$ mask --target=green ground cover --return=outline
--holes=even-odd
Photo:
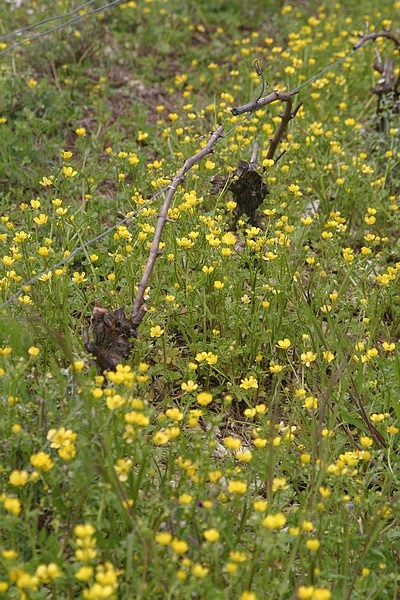
[[[400,53],[392,39],[384,36],[351,50],[362,34],[389,30],[399,37],[399,0],[316,2],[142,0],[113,3],[27,0],[0,5],[0,597],[15,599],[109,598],[247,600],[282,599],[394,599],[400,597],[399,548],[400,333],[399,162],[400,123],[394,95],[385,94],[377,114],[378,95],[372,92],[384,75],[372,67],[381,61],[399,77]],[[131,357],[109,373],[99,373],[92,356],[85,351],[84,338],[96,301],[111,311],[123,305],[130,312],[148,255],[166,188],[186,160],[204,146],[219,125],[225,133],[210,155],[193,168],[175,194],[146,296],[147,309]],[[238,213],[231,191],[212,193],[211,177],[233,173],[240,160],[249,161],[257,141],[259,171],[269,190],[254,222]],[[267,158],[270,143],[285,107],[281,101],[236,117],[230,110],[260,96],[261,78],[253,66],[258,58],[267,87],[263,94],[300,88],[294,101],[303,103],[281,140],[273,161]]]

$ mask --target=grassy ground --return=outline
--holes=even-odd
[[[246,600],[279,599],[396,599],[399,595],[399,511],[400,369],[398,349],[400,327],[399,170],[399,116],[386,107],[376,116],[377,98],[371,91],[381,77],[372,67],[378,56],[391,57],[399,74],[399,56],[390,40],[382,38],[351,53],[361,33],[396,28],[399,1],[317,3],[157,0],[125,2],[103,10],[97,1],[61,20],[39,23],[80,7],[74,0],[25,2],[0,5],[0,36],[36,23],[34,29],[0,40],[0,304],[0,412],[0,593],[5,598],[110,598]],[[130,361],[104,377],[84,350],[83,336],[96,300],[109,309],[131,307],[149,250],[163,196],[154,196],[221,124],[226,134],[209,157],[192,170],[178,189],[147,294],[147,311]],[[269,189],[255,227],[244,214],[237,221],[231,193],[210,194],[212,176],[231,173],[241,160],[249,160],[255,140],[259,145],[258,164]],[[272,162],[265,157],[284,107],[278,102],[243,117],[233,117],[230,109],[260,96],[261,81],[252,64],[259,58],[269,91],[302,88],[296,98],[303,103]],[[133,210],[133,219],[86,245]]]

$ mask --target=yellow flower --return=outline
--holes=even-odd
[[[213,272],[215,267],[211,266],[204,265],[202,268],[202,272],[206,273],[204,274],[209,274]]]
[[[247,450],[237,452],[235,455],[236,459],[241,462],[248,463],[250,462],[252,458],[252,454],[250,450],[249,449],[245,449]]]
[[[198,394],[197,395],[197,403],[202,406],[206,406],[212,402],[213,398],[212,394],[208,392],[202,392]]]
[[[49,186],[53,185],[53,182],[51,178],[46,178],[48,177],[43,176],[42,180],[39,181],[39,184],[45,187],[49,187]]]
[[[152,440],[153,444],[160,446],[160,445],[164,445],[169,442],[169,437],[163,432],[162,431],[158,431],[153,435]]]
[[[158,338],[162,336],[164,333],[164,329],[163,329],[158,325],[150,328],[150,337],[154,338]]]
[[[75,442],[76,438],[76,434],[72,430],[62,427],[57,430],[53,429],[49,430],[47,434],[47,440],[51,442],[50,445],[53,448],[58,449],[69,445],[74,442]]]
[[[86,129],[84,127],[80,127],[75,130],[76,135],[79,137],[84,137],[86,134]]]
[[[192,380],[188,380],[187,382],[183,382],[181,385],[181,389],[186,392],[189,393],[193,392],[194,391],[198,388],[198,384],[197,384]]]
[[[212,528],[210,529],[208,529],[203,532],[203,535],[206,540],[210,542],[214,542],[218,540],[220,536],[219,532],[216,529]]]
[[[312,552],[317,552],[320,547],[320,542],[318,539],[312,538],[313,539],[308,539],[306,542],[306,548]]]
[[[251,375],[248,377],[246,377],[241,380],[240,387],[246,390],[251,389],[257,389],[258,387],[258,380]]]
[[[331,490],[327,487],[320,486],[319,488],[319,492],[322,498],[324,499],[328,499],[331,495]]]
[[[304,399],[303,407],[307,409],[317,409],[318,407],[318,399],[314,396],[309,396]]]
[[[30,461],[32,465],[36,468],[45,472],[49,471],[53,468],[54,464],[49,455],[44,452],[40,452],[35,454],[30,457]]]
[[[74,458],[76,454],[76,449],[74,445],[70,444],[60,449],[59,448],[58,453],[59,457],[63,460],[67,462],[68,462]]]
[[[182,540],[180,540],[177,538],[172,538],[174,539],[170,542],[171,548],[175,553],[179,555],[182,554],[186,553],[188,551],[189,547],[186,541]]]
[[[134,411],[132,411],[125,414],[124,418],[127,423],[130,424],[141,426],[145,426],[149,425],[149,418],[141,413]]]
[[[218,470],[214,470],[216,471],[209,471],[208,474],[208,478],[211,483],[217,483],[222,476],[223,475],[222,471]]]
[[[214,280],[214,285],[215,289],[219,290],[223,288],[224,287],[224,283],[218,280],[216,280],[215,282]]]
[[[218,355],[208,352],[206,357],[205,359],[207,363],[207,364],[212,365],[216,364],[218,360]]]
[[[373,444],[373,440],[370,438],[366,436],[362,436],[361,438],[360,436],[360,443],[362,447],[366,448],[370,448]]]
[[[84,369],[85,365],[84,361],[78,360],[79,361],[74,361],[71,366],[75,372],[80,372]]]
[[[233,245],[236,243],[236,237],[232,232],[228,232],[224,234],[221,239],[223,244],[228,245],[226,246]]]
[[[170,533],[166,532],[160,532],[155,535],[155,539],[157,543],[163,546],[166,546],[170,544],[172,540],[172,536]]]
[[[38,252],[39,255],[44,257],[48,256],[50,252],[49,248],[42,246],[43,247],[39,247]]]
[[[239,598],[239,600],[257,600],[257,597],[255,593],[248,591],[244,591]]]
[[[90,537],[94,535],[96,531],[93,525],[89,524],[91,523],[88,523],[84,524],[79,524],[74,527],[74,535],[79,538],[86,538]]]
[[[263,500],[258,500],[253,503],[253,508],[258,512],[264,512],[267,508],[267,502]]]
[[[203,413],[200,409],[193,409],[189,411],[189,417],[187,423],[189,427],[197,427],[199,420]]]
[[[126,400],[126,399],[122,397],[118,394],[115,394],[108,397],[107,398],[106,403],[109,410],[115,410],[119,408],[125,404]]]
[[[284,490],[288,488],[285,478],[274,478],[272,484],[272,491],[275,492],[279,490]]]
[[[385,342],[382,343],[382,349],[386,352],[393,352],[396,346],[395,342],[389,343],[385,341]]]
[[[88,580],[92,577],[93,573],[93,567],[88,565],[84,565],[86,566],[82,566],[76,573],[74,577],[80,581],[84,582]]]
[[[194,242],[188,238],[187,237],[183,237],[181,238],[177,238],[177,245],[180,247],[188,249],[192,248],[194,246]]]
[[[190,494],[184,493],[179,496],[179,503],[184,506],[186,506],[191,503],[193,498]]]
[[[290,339],[286,338],[282,339],[284,340],[278,340],[276,347],[280,349],[286,350],[290,347],[291,343]]]
[[[209,568],[204,566],[199,563],[194,563],[191,569],[194,576],[201,579],[205,577],[209,572]]]
[[[304,365],[308,367],[310,366],[311,362],[313,362],[316,360],[317,356],[316,354],[310,351],[305,352],[307,353],[302,353],[300,357],[303,364]]]
[[[25,471],[13,470],[10,475],[9,478],[9,483],[14,486],[21,486],[21,487],[25,486],[29,479],[29,475],[27,471]]]
[[[128,459],[123,458],[122,459],[118,459],[115,465],[114,466],[115,472],[117,473],[118,479],[122,482],[123,482],[127,481],[129,472],[133,465],[133,461],[131,459],[127,458]]]
[[[84,272],[80,273],[76,271],[77,272],[74,272],[72,277],[71,278],[72,281],[78,285],[84,283],[86,280],[87,282],[86,273]]]
[[[315,597],[313,596],[314,592],[314,586],[300,586],[297,591],[297,597],[301,600],[311,600]]]
[[[42,213],[37,217],[34,217],[33,221],[39,226],[44,225],[46,224],[48,220],[48,216]]]
[[[270,167],[274,165],[274,160],[272,159],[264,159],[262,163],[262,166],[265,167]]]
[[[184,415],[183,414],[179,409],[175,407],[176,408],[167,409],[165,413],[167,417],[171,419],[173,421],[177,422],[182,420]]]
[[[228,485],[228,489],[229,493],[236,494],[243,494],[246,492],[247,488],[247,483],[237,480],[229,480]]]
[[[10,550],[4,549],[1,553],[2,557],[7,560],[15,560],[19,555],[17,551],[13,549],[8,549]]]
[[[325,588],[315,588],[313,594],[312,599],[315,600],[330,600],[331,598],[331,591]]]
[[[148,134],[149,135],[147,132],[139,131],[137,136],[137,140],[139,141],[143,141],[148,138]]]
[[[233,450],[237,450],[240,448],[241,444],[241,440],[232,436],[227,436],[223,441],[224,445],[229,449]]]
[[[49,563],[48,565],[44,564],[39,565],[36,570],[36,576],[42,581],[47,584],[56,579],[62,576],[62,572],[56,563]]]
[[[267,439],[263,438],[256,438],[253,443],[256,448],[265,448],[267,444]]]
[[[62,170],[63,173],[65,177],[74,177],[77,175],[77,171],[75,170],[70,166],[64,166]]]
[[[255,417],[257,413],[256,409],[254,408],[249,408],[244,410],[244,415],[248,418],[250,419]]]
[[[84,548],[80,549],[80,548],[75,551],[75,556],[79,561],[84,562],[88,562],[92,560],[96,557],[97,553],[93,548]]]
[[[271,360],[269,364],[269,371],[274,374],[280,373],[283,369],[284,368],[283,365],[276,363],[275,362]]]
[[[388,425],[386,429],[388,433],[393,434],[397,434],[399,431],[399,429],[393,425],[390,425],[389,427]]]
[[[286,518],[284,514],[282,513],[277,513],[275,514],[270,514],[266,516],[262,522],[263,527],[267,528],[268,529],[279,529],[283,527],[286,523]]]
[[[309,532],[313,531],[314,527],[314,525],[311,521],[305,520],[301,524],[303,532],[304,531]]]
[[[32,357],[37,357],[39,355],[40,351],[40,349],[38,347],[32,346],[28,349],[28,354]]]
[[[241,551],[230,551],[229,554],[230,559],[234,562],[237,563],[241,563],[246,561],[248,557],[246,553]]]
[[[129,163],[133,166],[139,163],[139,159],[136,153],[130,153],[128,160]],[[107,152],[107,149],[106,150]],[[111,151],[112,153],[112,150]]]
[[[22,507],[20,502],[18,498],[13,497],[9,496],[6,496],[2,498],[3,505],[6,510],[12,514],[16,516],[17,516],[21,513]]]

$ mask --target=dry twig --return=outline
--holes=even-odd
[[[370,33],[361,36],[360,40],[353,46],[353,50],[356,51],[365,43],[368,41],[374,41],[380,37],[384,37],[389,39],[393,41],[397,49],[400,49],[400,39],[391,32],[383,30],[383,31]]]
[[[276,150],[287,128],[290,121],[294,118],[301,107],[303,103],[301,101],[292,112],[292,97],[286,103],[285,111],[281,116],[280,114],[281,120],[279,126],[276,130],[272,139],[271,139],[269,148],[267,154],[267,159],[273,159]]]
[[[241,106],[235,107],[231,110],[233,116],[237,116],[249,112],[253,112],[261,108],[278,100],[288,102],[292,97],[298,93],[297,89],[292,92],[281,92],[274,90],[273,92],[264,97],[259,98]]]
[[[203,159],[207,155],[213,152],[213,148],[222,137],[223,128],[220,126],[212,135],[206,146],[196,154],[190,158],[186,160],[182,168],[172,180],[172,182],[168,189],[162,209],[158,216],[158,220],[149,256],[144,273],[138,287],[138,291],[132,307],[131,316],[131,320],[137,327],[142,320],[145,313],[144,306],[144,294],[149,282],[156,260],[159,255],[159,245],[165,224],[168,220],[168,211],[178,186],[183,182],[186,174],[192,167]]]

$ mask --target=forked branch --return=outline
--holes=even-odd
[[[231,110],[233,116],[235,116],[249,112],[253,112],[261,108],[278,100],[288,102],[292,97],[298,93],[298,90],[294,90],[293,92],[281,92],[274,90],[273,92],[264,97],[259,98],[241,106],[235,107]]]
[[[254,100],[246,104],[236,107],[231,110],[233,116],[237,116],[241,114],[254,112],[262,107],[279,100],[280,101],[286,103],[284,113],[280,115],[281,119],[279,126],[276,130],[273,137],[270,141],[270,145],[266,157],[268,159],[273,159],[279,144],[283,137],[291,119],[293,119],[302,105],[300,102],[292,112],[293,98],[298,92],[298,89],[290,92],[282,92],[275,90],[266,96],[261,97],[265,87],[263,72],[258,61],[255,61],[255,68],[258,75],[262,77],[262,88],[260,96]]]

